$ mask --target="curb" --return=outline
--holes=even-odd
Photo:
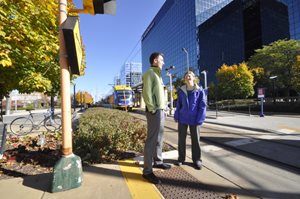
[[[266,132],[273,133],[280,133],[277,131],[266,129],[257,128],[249,127],[242,126],[229,124],[220,123],[216,122],[206,121],[203,123],[211,124],[215,125],[224,126],[235,128],[247,130],[256,131]]]

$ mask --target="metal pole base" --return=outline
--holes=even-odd
[[[56,164],[54,168],[53,174],[52,189],[53,194],[55,192],[59,192],[71,189],[80,187],[83,179],[82,170],[82,165],[80,157],[73,154],[67,156],[63,156]]]

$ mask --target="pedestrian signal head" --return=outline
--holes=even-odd
[[[72,9],[68,11],[71,13],[85,13],[94,15],[97,14],[108,14],[115,15],[116,11],[116,0],[83,0],[83,9]]]

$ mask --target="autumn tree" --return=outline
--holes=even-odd
[[[297,67],[297,57],[300,53],[300,42],[296,40],[278,40],[255,51],[255,54],[250,57],[248,64],[252,68],[260,67],[264,69],[265,78],[269,78],[271,76],[277,76],[276,82],[276,86],[285,90],[285,95],[289,95],[290,89],[294,88],[292,80]],[[269,81],[269,86],[271,85],[271,81]]]
[[[93,102],[93,98],[91,94],[85,91],[80,91],[76,93],[75,98],[77,103],[80,104],[93,104],[94,100]]]
[[[292,67],[292,80],[291,78],[292,88],[295,89],[298,93],[299,95],[300,93],[300,56],[297,56],[297,60],[295,64]]]
[[[208,91],[207,97],[208,95],[208,101],[216,101],[218,96],[217,95],[217,86],[213,83],[215,82],[210,82],[208,86],[208,90],[207,93]]]
[[[39,0],[38,2],[34,0],[0,0],[0,7],[0,83],[1,93],[7,93],[15,89],[22,93],[30,93],[35,91],[49,94],[55,96],[60,90],[60,77],[59,54],[58,27],[58,0]]]
[[[23,93],[29,93],[34,91],[45,92],[52,89],[52,85],[51,81],[48,77],[59,76],[58,53],[57,21],[56,20],[58,12],[57,11],[58,5],[56,1],[50,1],[42,0],[42,2],[37,3],[32,0],[3,0],[1,6],[0,19],[0,38],[1,62],[0,67],[1,83],[8,91],[16,89]]]
[[[246,98],[253,95],[254,91],[253,87],[254,85],[253,80],[253,76],[247,65],[244,63],[240,63],[242,64],[236,65],[228,66],[224,64],[218,70],[216,74],[218,82],[218,96],[229,99],[244,98]]]

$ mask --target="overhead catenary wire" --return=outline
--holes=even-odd
[[[138,50],[130,60],[132,61],[136,56],[140,51],[141,53],[141,48],[138,49]]]
[[[137,48],[140,43],[142,38],[140,38],[134,46],[132,50],[131,50],[129,54],[124,61],[122,66],[121,67],[122,69],[123,65],[124,65],[130,60],[131,63],[132,61],[135,57],[136,57],[139,52],[141,52],[141,47],[138,48],[138,50]],[[115,75],[118,76],[120,75]],[[136,52],[136,48],[137,50]],[[134,56],[133,54],[134,52]]]
[[[140,38],[137,42],[134,47],[129,54],[123,63],[125,64],[129,59],[135,50],[136,48],[140,43],[142,38]],[[132,60],[137,54],[137,53],[141,51],[141,48],[139,48],[139,49],[135,54],[130,60]]]

